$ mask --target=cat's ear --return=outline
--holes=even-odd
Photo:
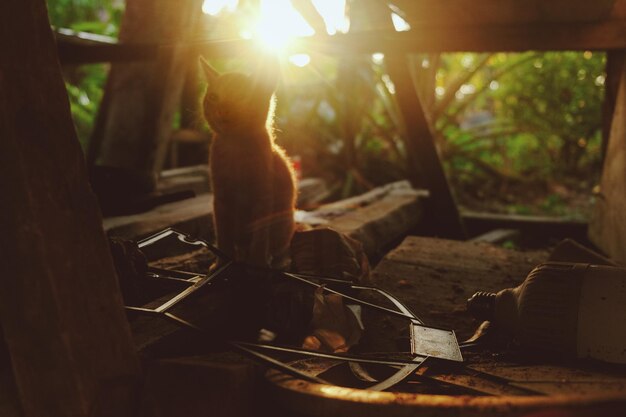
[[[199,56],[199,60],[206,79],[209,84],[212,84],[219,76],[220,75],[217,70],[212,67],[209,63],[203,56]]]

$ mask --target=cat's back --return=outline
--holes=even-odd
[[[229,188],[254,187],[267,173],[272,171],[272,164],[275,164],[271,145],[266,131],[256,131],[252,130],[243,135],[234,135],[216,134],[210,148],[210,159],[209,164],[212,183],[214,189]]]

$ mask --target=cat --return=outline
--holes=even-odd
[[[273,95],[278,79],[278,69],[264,60],[253,76],[235,72],[219,74],[202,56],[200,60],[208,85],[203,101],[204,115],[214,134],[210,150],[209,164],[214,208],[213,213],[217,247],[235,261],[261,267],[284,267],[288,264],[290,243],[295,229],[294,216],[296,197],[296,179],[292,165],[284,150],[274,143],[273,121],[274,101]]]

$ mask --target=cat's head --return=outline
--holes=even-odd
[[[200,62],[208,84],[203,101],[204,116],[212,129],[220,133],[236,132],[243,130],[265,126],[270,110],[270,102],[278,80],[278,71],[276,67],[266,62],[260,65],[252,76],[236,72],[221,74],[216,70],[201,56]]]

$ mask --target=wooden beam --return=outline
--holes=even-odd
[[[294,43],[290,52],[311,52],[327,54],[356,54],[380,52],[389,53],[456,52],[522,52],[531,50],[544,51],[573,50],[601,50],[626,48],[626,20],[615,20],[595,23],[545,23],[509,25],[504,24],[484,25],[444,25],[426,24],[413,26],[411,30],[406,32],[376,31],[354,34],[341,34],[323,37],[300,38]]]
[[[124,62],[155,59],[158,47],[156,44],[118,44],[116,39],[108,37],[98,36],[88,33],[71,31],[66,29],[56,29],[55,36],[58,50],[59,58],[63,65],[72,65],[105,62]]]
[[[516,24],[462,25],[437,24],[427,23],[413,25],[411,31],[404,32],[382,31],[371,31],[359,33],[317,36],[295,39],[288,49],[288,53],[316,53],[330,55],[347,55],[381,53],[415,53],[470,52],[522,52],[526,51],[597,50],[626,49],[626,18],[594,22],[573,23],[569,22]],[[132,44],[70,44],[64,37],[59,37],[59,48],[62,52],[62,62],[68,64],[121,61],[128,62],[156,59],[159,50],[155,43]],[[247,39],[188,42],[181,45],[191,55],[201,53],[208,58],[231,58],[244,57],[258,49],[256,43]],[[171,48],[176,44],[164,42],[160,47]],[[87,51],[93,47],[93,52]]]
[[[70,108],[44,0],[33,0],[24,2],[0,2],[0,138],[0,193],[2,197],[0,223],[0,322],[25,416],[131,416],[139,370],[107,241],[104,235],[97,202],[88,184],[84,160],[71,117]]]
[[[625,4],[624,0],[519,0],[447,0],[443,1],[431,0],[390,0],[389,2],[398,8],[403,17],[411,24],[420,24],[429,23],[453,25],[471,24],[475,25],[494,24],[514,24],[543,22],[547,23],[564,22],[588,22],[606,19],[612,16],[612,10],[616,4]]]
[[[541,51],[626,49],[626,18],[622,19],[575,23],[567,22],[514,24],[460,25],[426,23],[412,26],[411,31],[397,32],[389,30],[381,30],[342,34],[297,38],[289,46],[288,53],[316,53],[332,55],[387,53],[494,52],[522,52],[532,50]],[[196,42],[188,46],[196,48],[208,57],[232,57],[243,56],[255,48],[254,41],[235,40],[224,41]]]

